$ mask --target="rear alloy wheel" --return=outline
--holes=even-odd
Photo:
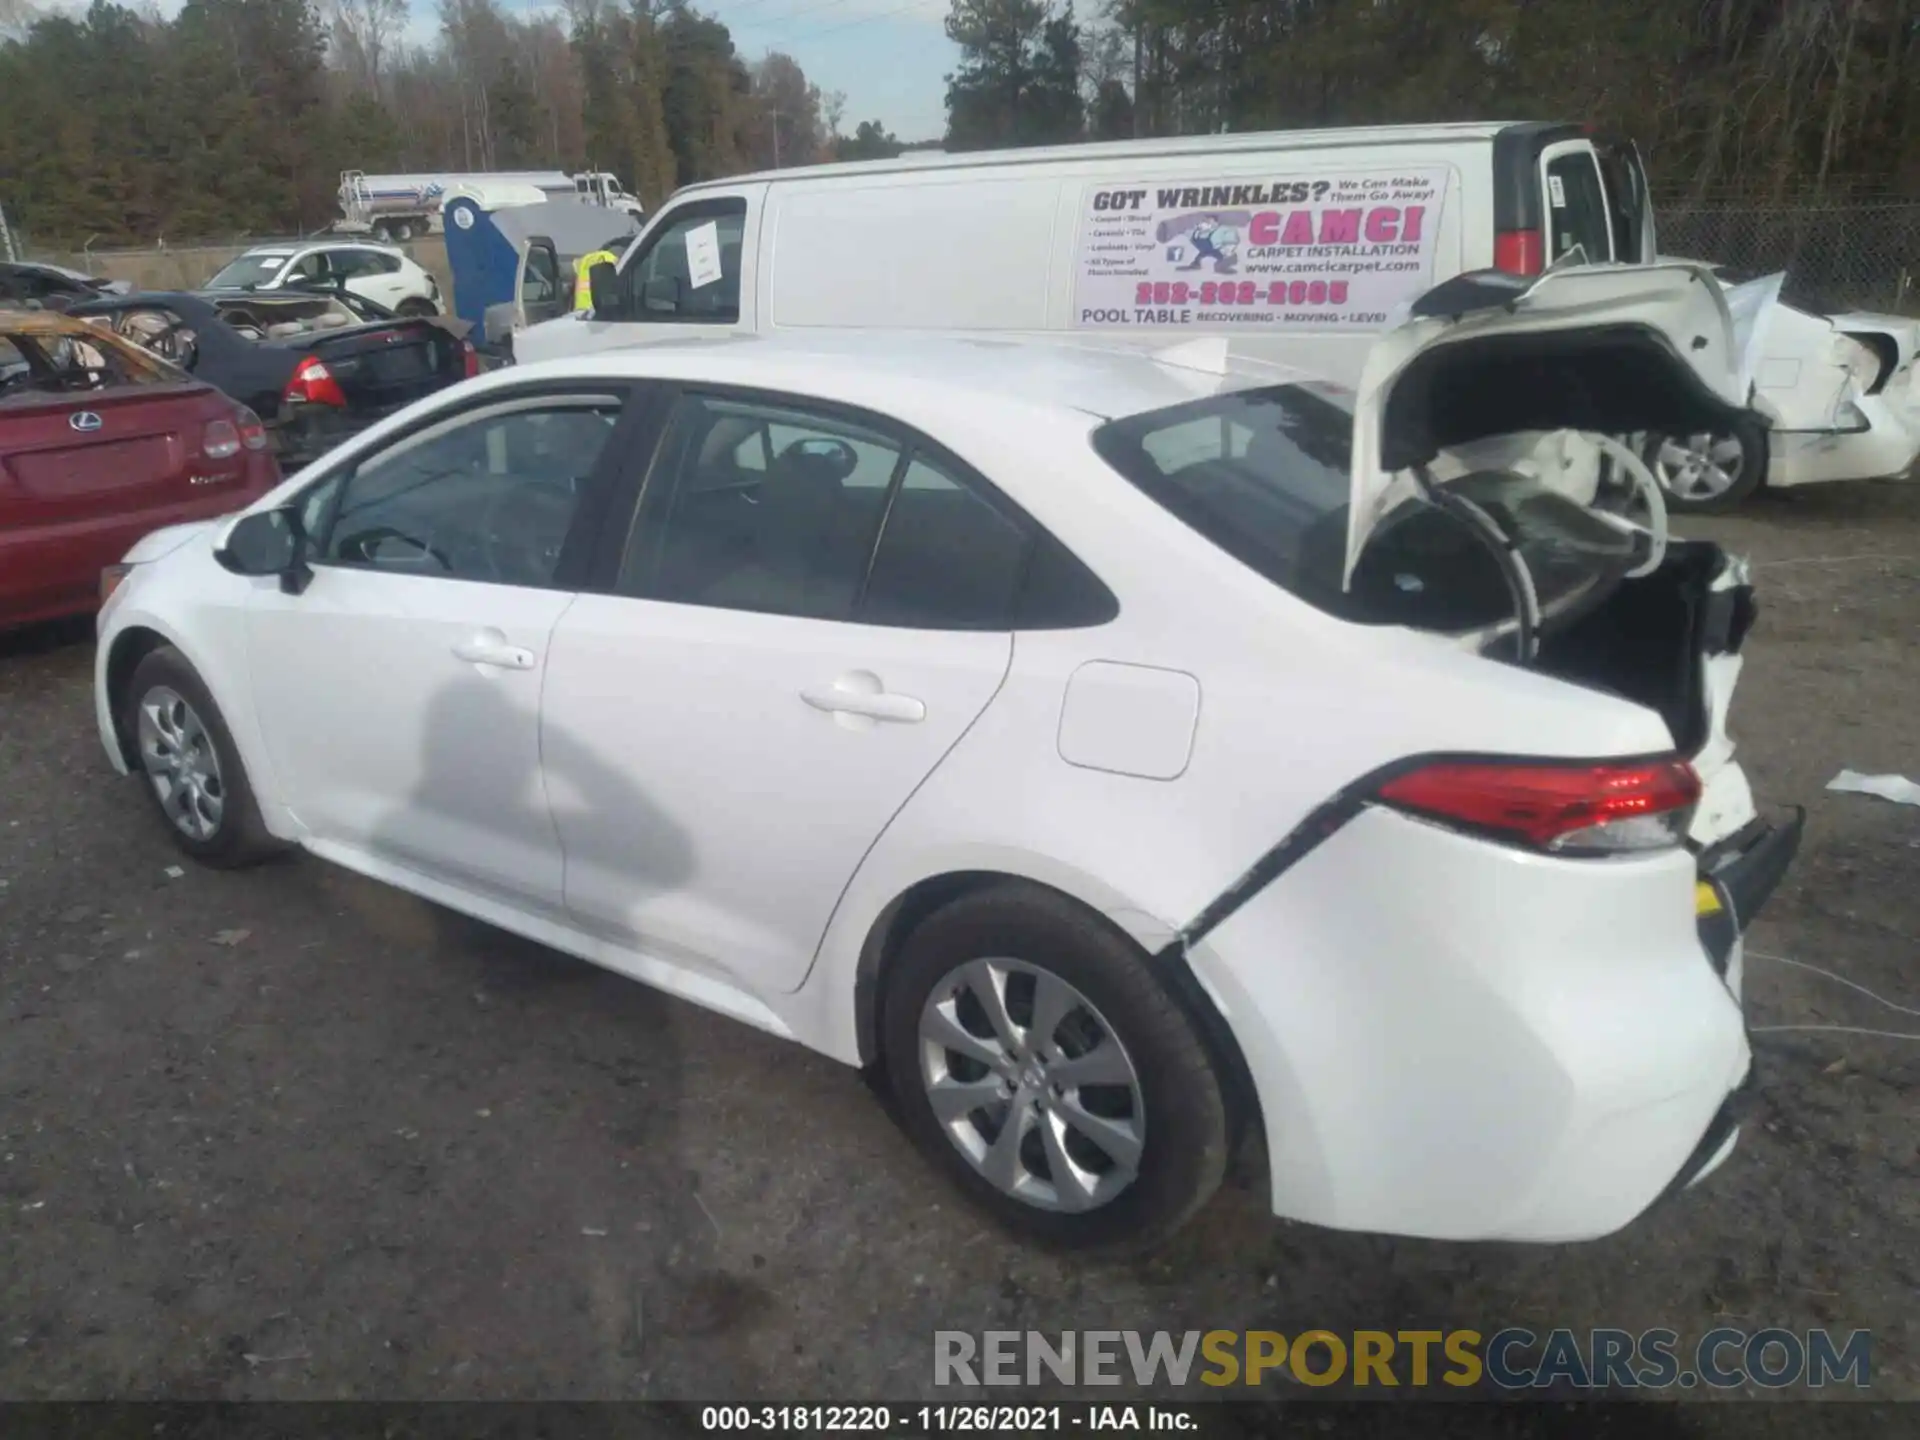
[[[163,646],[144,657],[135,669],[122,698],[121,729],[133,749],[139,777],[177,845],[195,860],[220,868],[236,868],[261,861],[285,848],[265,828],[244,768],[227,727],[197,673],[174,648]]]
[[[1145,1140],[1145,1108],[1134,1063],[1110,1024],[1080,991],[1046,970],[1011,959],[990,958],[966,962],[940,979],[922,1007],[919,1050],[922,1084],[932,1110],[963,1157],[1000,1193],[1048,1211],[1076,1212],[1098,1209],[1135,1180]]]
[[[1764,480],[1767,460],[1765,431],[1756,426],[1743,426],[1729,433],[1649,437],[1642,455],[1672,509],[1679,512],[1708,513],[1729,510],[1753,494]]]
[[[1010,883],[960,898],[928,918],[907,938],[886,974],[882,1021],[887,1070],[901,1122],[926,1154],[997,1220],[1024,1235],[1061,1248],[1147,1245],[1170,1235],[1215,1192],[1224,1174],[1228,1149],[1226,1108],[1219,1079],[1194,1026],[1150,971],[1148,957],[1106,921],[1053,892]]]

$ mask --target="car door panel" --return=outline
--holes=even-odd
[[[547,769],[548,792],[566,861],[565,899],[576,924],[623,944],[732,979],[763,996],[798,988],[838,897],[873,841],[994,696],[1012,659],[1010,634],[913,631],[604,595],[583,595],[557,625],[549,652],[541,731],[542,752],[562,759]],[[607,805],[578,779],[610,768],[622,775],[638,804]]]
[[[312,487],[301,500],[303,529],[314,537],[311,581],[296,595],[263,586],[249,615],[249,654],[268,749],[290,808],[315,844],[407,869],[522,910],[559,916],[563,907],[561,858],[542,779],[539,708],[552,628],[574,599],[572,556],[590,552],[600,509],[626,455],[616,438],[624,404],[621,393],[557,391],[552,386],[501,396],[419,426]]]
[[[302,595],[262,588],[249,615],[249,655],[268,750],[294,814],[314,839],[412,869],[457,886],[555,911],[561,899],[561,870],[540,776],[538,710],[542,665],[552,627],[573,599],[571,593],[323,565]],[[519,652],[525,664],[503,665],[507,652]]]
[[[612,768],[629,782],[622,805],[606,805],[550,764],[546,780],[566,862],[565,897],[576,924],[617,944],[715,975],[765,998],[799,987],[840,893],[879,834],[995,696],[1012,659],[1012,626],[997,614],[973,626],[943,631],[896,584],[888,624],[855,616],[866,583],[895,571],[882,536],[954,483],[921,456],[925,442],[883,422],[780,395],[664,394],[654,412],[665,438],[635,465],[647,475],[638,524],[602,539],[598,593],[584,594],[555,629],[542,708],[542,754],[570,758],[588,775]]]

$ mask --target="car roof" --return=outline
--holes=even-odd
[[[0,271],[26,272],[37,275],[57,277],[83,283],[90,283],[93,278],[85,273],[68,267],[48,262],[22,261],[0,261]]]
[[[337,237],[316,237],[310,240],[272,243],[251,247],[236,258],[255,256],[266,258],[287,258],[298,252],[347,248],[372,250],[384,253],[404,255],[398,248],[370,240]]]
[[[961,392],[973,398],[1021,406],[1073,410],[1104,419],[1141,413],[1214,395],[1279,384],[1314,384],[1318,378],[1309,372],[1232,353],[1226,339],[1170,343],[1156,350],[1081,337],[982,337],[863,331],[650,342],[630,348],[513,367],[519,377],[660,379],[774,389],[854,404],[911,389],[931,398]]]

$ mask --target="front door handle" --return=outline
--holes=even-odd
[[[535,658],[532,651],[509,644],[501,632],[489,629],[453,646],[452,653],[456,658],[470,663],[511,670],[526,671],[534,668]]]
[[[868,720],[901,723],[919,723],[925,719],[926,708],[923,702],[913,697],[883,691],[879,679],[868,672],[860,671],[841,676],[831,686],[811,688],[800,693],[803,701],[813,708],[842,717],[860,717]]]

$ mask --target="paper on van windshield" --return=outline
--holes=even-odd
[[[686,250],[690,287],[696,290],[722,279],[722,269],[717,222],[711,221],[688,230],[686,237]]]
[[[1223,327],[1266,332],[1384,328],[1393,309],[1430,288],[1447,171],[1442,165],[1253,180],[1198,174],[1189,180],[1092,185],[1085,190],[1076,268],[1074,327],[1091,329]]]

